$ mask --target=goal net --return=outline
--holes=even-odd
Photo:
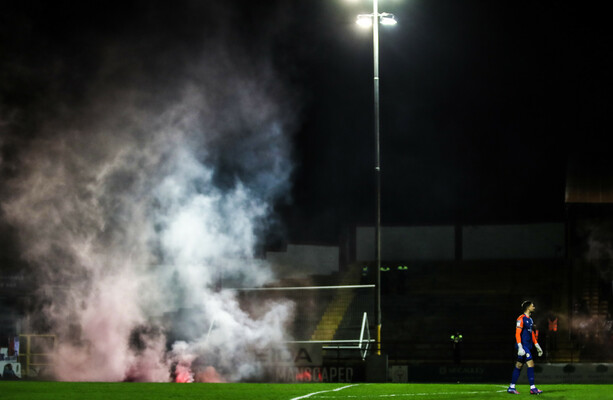
[[[294,317],[288,329],[288,343],[320,343],[325,350],[348,353],[365,358],[374,341],[369,322],[373,322],[375,285],[340,285],[338,286],[309,286],[250,288],[236,289],[241,306],[244,310],[255,313],[261,304],[271,301],[290,301],[294,303]]]

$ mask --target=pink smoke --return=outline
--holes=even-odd
[[[194,65],[194,71],[204,71],[191,81],[148,92],[142,88],[108,87],[105,81],[90,89],[91,97],[77,110],[66,109],[51,120],[34,124],[39,127],[14,156],[14,172],[4,183],[8,194],[1,205],[3,218],[14,228],[20,244],[20,255],[32,269],[32,286],[40,289],[35,297],[41,304],[23,323],[23,333],[42,332],[56,335],[54,373],[60,381],[171,381],[171,365],[178,365],[177,375],[183,382],[236,380],[259,373],[257,359],[247,352],[254,347],[283,342],[284,322],[290,315],[290,306],[269,307],[256,319],[243,312],[230,295],[216,294],[213,288],[223,271],[238,282],[259,285],[272,278],[269,266],[253,257],[262,221],[270,221],[271,202],[286,191],[291,172],[288,141],[284,134],[289,113],[286,99],[272,98],[282,92],[269,89],[278,79],[260,80],[256,66],[249,62],[249,71],[232,71],[232,66],[246,63],[229,62],[214,75],[212,65]],[[205,309],[201,315],[190,315],[184,323],[195,328],[218,321],[209,341],[194,334],[187,352],[179,354],[166,348],[165,316],[186,309]],[[215,158],[227,150],[234,161],[245,164],[245,180],[221,189],[216,182]],[[194,373],[190,368],[193,358],[208,351],[223,353],[225,357],[209,362],[220,371],[233,371],[223,378],[213,367]],[[231,93],[234,107],[214,104],[216,98],[226,98]],[[134,334],[145,327],[155,327],[134,341]],[[47,99],[49,104],[63,104],[55,99]],[[168,99],[158,95],[168,90]],[[246,84],[251,90],[237,90]],[[223,75],[228,82],[216,81]],[[270,73],[265,65],[264,77]]]
[[[207,366],[203,371],[199,372],[195,375],[195,381],[205,383],[224,383],[226,382],[213,366]]]

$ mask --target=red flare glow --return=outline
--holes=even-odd
[[[311,381],[312,376],[310,371],[306,370],[304,371],[296,374],[296,380],[299,381]]]
[[[322,374],[320,370],[317,374],[316,369],[314,374],[309,370],[308,369],[298,373],[296,375],[296,381],[303,382],[322,382]]]
[[[176,370],[176,377],[175,382],[180,383],[190,383],[194,381],[193,375],[189,367],[181,365],[177,365]]]

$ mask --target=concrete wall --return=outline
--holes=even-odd
[[[542,259],[563,258],[565,245],[565,227],[563,223],[542,223],[538,224],[494,225],[464,226],[461,230],[461,237],[456,238],[455,226],[381,227],[381,248],[383,260],[454,260],[456,256],[456,244],[461,242],[461,258],[465,260],[514,259]],[[355,261],[375,260],[374,227],[366,227],[357,227],[355,232],[356,244]]]
[[[563,223],[543,223],[541,224],[507,225],[495,225],[467,226],[462,228],[462,258],[466,260],[501,259],[543,259],[562,258],[564,254],[565,230]]]
[[[325,275],[339,271],[339,247],[335,246],[295,245],[288,245],[286,252],[266,252],[266,259],[271,265],[277,278],[303,278],[312,275]]]
[[[381,227],[381,248],[382,260],[453,260],[455,256],[454,236],[454,226],[419,226],[417,227]],[[356,257],[358,261],[375,259],[375,233],[373,227],[356,227]]]

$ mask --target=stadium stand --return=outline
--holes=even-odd
[[[439,362],[452,360],[450,334],[460,330],[464,337],[464,360],[486,362],[507,361],[511,355],[512,349],[513,322],[519,313],[517,299],[532,298],[545,315],[545,310],[551,310],[554,304],[549,286],[558,284],[551,281],[552,274],[559,266],[552,262],[529,260],[525,261],[453,262],[386,262],[381,274],[382,284],[382,349],[393,360],[417,362]],[[345,315],[334,339],[345,339],[350,337],[358,325],[358,317],[354,309],[363,308],[369,301],[366,293],[354,297]],[[369,267],[367,275],[362,276],[361,283],[374,282],[374,270]],[[546,319],[536,322],[546,328]],[[532,277],[527,283],[523,277],[527,275]],[[523,271],[532,271],[528,275]]]
[[[546,352],[545,361],[562,363],[606,360],[612,357],[597,344],[613,340],[611,336],[610,297],[596,271],[588,265],[575,267],[571,280],[564,260],[527,260],[450,261],[384,261],[381,273],[382,351],[389,356],[390,362],[450,363],[453,359],[450,335],[458,331],[462,333],[462,363],[507,363],[513,356],[514,321],[520,312],[518,303],[525,299],[532,299],[538,307],[533,319],[539,332],[539,340]],[[260,304],[261,300],[287,299],[295,303],[295,317],[290,329],[293,339],[307,341],[333,341],[354,340],[359,337],[364,311],[368,314],[371,337],[375,337],[375,298],[373,289],[329,290],[305,290],[245,292],[241,294],[243,304]],[[346,267],[343,273],[277,282],[278,287],[354,285],[374,284],[375,272],[371,265],[354,264]],[[336,359],[357,357],[356,351],[327,348],[323,356]],[[554,347],[548,332],[548,317],[554,314],[558,316],[558,328]],[[572,296],[579,293],[577,300]]]

